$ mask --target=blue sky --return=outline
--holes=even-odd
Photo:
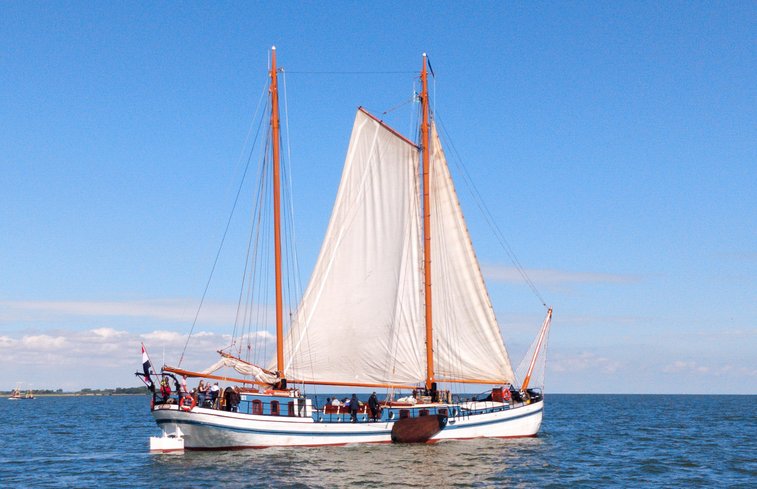
[[[0,389],[22,381],[43,389],[134,385],[141,341],[146,341],[156,362],[174,360],[191,325],[240,177],[239,155],[266,78],[268,50],[275,43],[286,77],[298,246],[304,282],[315,260],[337,188],[355,109],[359,104],[378,114],[410,98],[423,52],[428,52],[435,72],[435,107],[465,166],[516,254],[556,313],[549,348],[547,387],[551,392],[757,393],[757,79],[757,6],[752,2],[709,3],[661,2],[534,4],[407,2],[254,3],[185,4],[50,2],[3,2],[0,13]],[[465,186],[459,194],[511,355],[517,365],[541,322],[543,309],[524,284],[513,279],[512,264],[490,234]],[[222,281],[210,293],[199,346],[218,347],[236,300],[235,287]],[[407,106],[386,117],[399,130],[411,136]],[[383,72],[376,74],[318,74],[312,72]]]

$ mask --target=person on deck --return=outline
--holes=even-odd
[[[379,404],[375,390],[370,397],[368,401],[368,405],[371,413],[371,420],[376,421],[379,414]]]
[[[234,386],[233,389],[230,400],[231,404],[231,412],[238,412],[238,407],[241,401],[241,394],[240,390],[238,386]]]
[[[350,412],[351,416],[351,422],[353,423],[357,422],[357,415],[360,407],[358,398],[357,398],[356,394],[353,394],[350,400],[349,405]]]
[[[160,384],[160,392],[164,403],[168,402],[171,394],[171,390],[168,379],[167,377],[163,377]]]
[[[332,401],[331,399],[331,405],[334,406],[341,406],[341,403],[338,398],[335,397]]]
[[[232,406],[233,396],[234,395],[233,390],[231,386],[229,386],[224,390],[223,399],[224,397],[223,409],[226,411],[230,411],[232,410]]]
[[[213,410],[218,408],[217,403],[219,397],[220,391],[220,387],[219,387],[217,382],[210,387],[211,408],[212,406]]]
[[[204,407],[204,404],[206,399],[207,389],[205,384],[203,380],[200,380],[200,381],[197,388],[197,405],[200,407]]]

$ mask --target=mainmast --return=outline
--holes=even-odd
[[[422,91],[420,96],[422,111],[421,137],[423,176],[423,225],[424,277],[424,282],[426,341],[427,375],[425,383],[426,389],[431,389],[435,386],[434,373],[433,342],[432,313],[431,268],[430,218],[429,177],[430,170],[429,139],[429,103],[427,73],[427,54],[423,53],[423,65],[421,75]]]
[[[281,388],[286,388],[286,381],[284,377],[283,334],[283,309],[282,286],[281,254],[280,205],[280,150],[279,146],[280,138],[280,126],[276,58],[276,49],[274,45],[271,49],[270,93],[271,97],[271,123],[272,144],[273,188],[274,231],[275,269],[276,330],[277,350],[277,372],[281,379]]]

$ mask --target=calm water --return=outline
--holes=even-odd
[[[178,455],[149,455],[148,437],[160,434],[148,412],[149,399],[141,397],[65,398],[39,398],[32,401],[0,401],[0,418],[3,424],[0,458],[0,487],[308,487],[396,487],[400,485],[422,487],[564,487],[666,486],[757,487],[757,396],[678,396],[548,395],[544,422],[539,438],[518,440],[483,440],[439,443],[435,445],[381,445],[296,449],[273,449],[227,452],[189,452]]]

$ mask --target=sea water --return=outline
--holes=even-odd
[[[571,395],[547,395],[541,434],[535,438],[503,440],[489,439],[444,442],[432,445],[363,445],[311,448],[279,448],[222,452],[186,452],[182,454],[157,455],[148,453],[148,439],[161,433],[149,415],[149,398],[141,396],[85,397],[43,397],[27,401],[0,400],[0,487],[157,487],[194,488],[227,487],[511,487],[757,487],[757,396]]]

